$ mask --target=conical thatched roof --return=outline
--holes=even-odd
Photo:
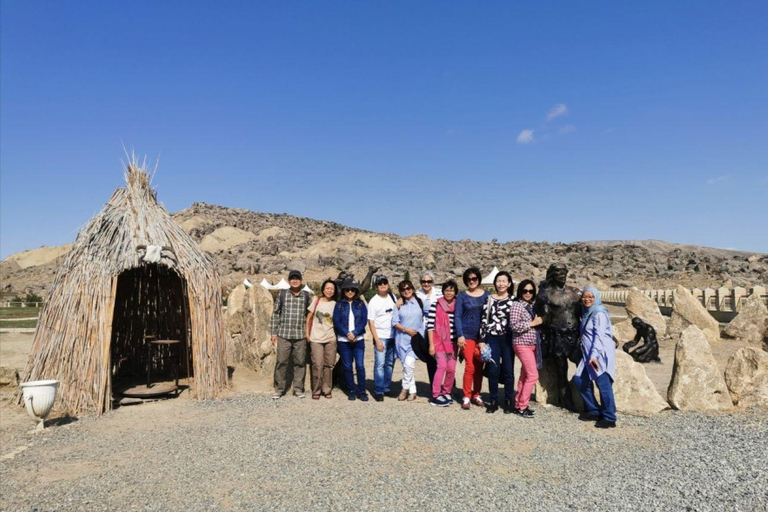
[[[126,270],[150,268],[143,259],[147,246],[162,246],[160,261],[151,265],[180,283],[174,308],[181,310],[183,304],[186,325],[177,329],[178,337],[186,338],[193,365],[194,384],[192,390],[199,400],[216,396],[227,384],[227,376],[220,279],[211,260],[158,202],[146,172],[134,161],[127,166],[126,187],[117,189],[102,210],[81,230],[68,257],[56,275],[49,297],[42,310],[33,343],[25,380],[57,379],[61,381],[57,403],[73,414],[84,411],[100,413],[111,408],[112,394],[112,343],[142,343],[141,333],[136,333],[137,313],[132,311],[130,331],[119,324],[129,322],[114,314],[118,292],[118,277]],[[148,308],[142,298],[134,300],[133,308],[141,314],[142,308]]]

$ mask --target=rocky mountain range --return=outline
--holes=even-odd
[[[346,269],[361,278],[370,266],[378,267],[393,280],[399,280],[408,270],[415,279],[424,268],[434,271],[439,282],[448,278],[459,278],[466,267],[476,265],[486,274],[495,266],[509,271],[515,280],[527,278],[543,279],[547,267],[554,262],[565,262],[570,269],[569,281],[576,285],[596,284],[601,288],[632,286],[643,288],[672,288],[679,284],[689,287],[750,286],[768,283],[768,255],[655,241],[601,241],[566,243],[515,241],[510,242],[433,239],[423,235],[404,237],[352,228],[337,223],[281,214],[262,213],[195,202],[191,207],[173,214],[174,218],[214,258],[222,277],[225,291],[247,278],[256,283],[265,277],[273,283],[293,268],[303,271],[307,282],[317,283]],[[43,248],[13,255],[0,262],[0,279],[4,295],[32,291],[44,295],[69,247]]]

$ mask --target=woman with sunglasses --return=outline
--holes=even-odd
[[[367,308],[365,304],[359,297],[359,286],[351,279],[347,278],[341,283],[342,299],[336,303],[333,316],[334,327],[337,335],[337,348],[343,368],[347,388],[348,398],[351,402],[356,399],[363,401],[369,401],[365,388],[365,377],[364,358],[365,348],[364,337],[367,321]],[[357,376],[357,386],[355,387],[353,368],[353,359]]]
[[[393,311],[392,322],[395,332],[395,340],[397,355],[401,362],[403,368],[402,391],[398,397],[398,401],[415,401],[417,389],[414,374],[415,364],[417,357],[412,347],[412,338],[418,335],[423,337],[425,332],[424,318],[428,313],[428,303],[424,303],[415,296],[415,290],[411,280],[404,280],[397,285],[403,303]]]
[[[495,413],[498,409],[498,395],[500,375],[504,375],[504,411],[511,409],[514,391],[514,358],[508,328],[510,306],[513,301],[509,293],[513,284],[511,276],[507,271],[500,271],[494,278],[495,293],[488,296],[482,310],[480,333],[480,350],[487,344],[491,350],[491,359],[488,363],[488,372],[489,402],[486,406],[486,413]]]
[[[483,305],[490,293],[480,288],[481,276],[480,270],[474,266],[464,271],[462,279],[468,290],[460,293],[456,300],[454,319],[459,349],[464,357],[465,367],[463,379],[463,392],[462,409],[466,410],[470,409],[470,403],[480,406],[485,406],[480,396],[483,374],[483,362],[481,358],[478,340]]]
[[[429,301],[430,306],[436,303],[438,299],[443,296],[441,290],[434,286],[435,280],[434,274],[430,271],[425,271],[421,274],[420,279],[421,289],[416,291],[416,295],[424,301]]]
[[[504,413],[514,413],[525,418],[533,418],[534,412],[529,406],[530,398],[533,387],[538,380],[538,370],[541,366],[541,349],[539,327],[542,323],[542,318],[535,314],[533,307],[536,296],[536,288],[533,280],[525,279],[518,285],[516,299],[511,305],[509,313],[509,330],[511,334],[514,354],[521,361],[521,369],[514,409],[506,407]]]

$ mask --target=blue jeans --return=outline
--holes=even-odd
[[[488,335],[484,340],[491,348],[493,363],[489,364],[487,369],[490,399],[493,401],[498,401],[498,394],[500,375],[503,379],[505,400],[510,401],[514,400],[514,378],[513,351],[510,337],[506,335]]]
[[[374,365],[374,393],[378,395],[389,393],[391,384],[395,358],[395,342],[394,338],[379,338],[385,349],[381,352],[377,351],[374,341],[374,354],[375,358]]]
[[[365,394],[365,373],[364,362],[365,344],[363,340],[353,342],[337,342],[337,350],[340,356],[348,391],[351,394]],[[357,387],[355,387],[353,368],[353,358],[357,375]]]
[[[613,382],[609,374],[605,372],[594,381],[600,393],[601,401],[601,405],[598,406],[586,364],[581,375],[574,375],[573,380],[584,402],[585,413],[595,416],[605,420],[615,422],[617,418],[616,413],[616,407],[612,387]]]

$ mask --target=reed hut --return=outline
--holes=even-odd
[[[61,382],[57,404],[71,414],[86,412],[101,413],[112,408],[114,384],[129,385],[144,382],[148,370],[160,376],[173,363],[186,378],[192,393],[199,399],[213,398],[228,384],[220,278],[211,260],[158,202],[145,169],[132,158],[125,173],[127,186],[118,188],[105,206],[79,233],[72,249],[56,276],[49,296],[41,311],[24,380],[56,379]],[[179,341],[176,347],[158,347],[166,350],[181,348],[175,361],[151,350],[146,341],[148,336]]]

